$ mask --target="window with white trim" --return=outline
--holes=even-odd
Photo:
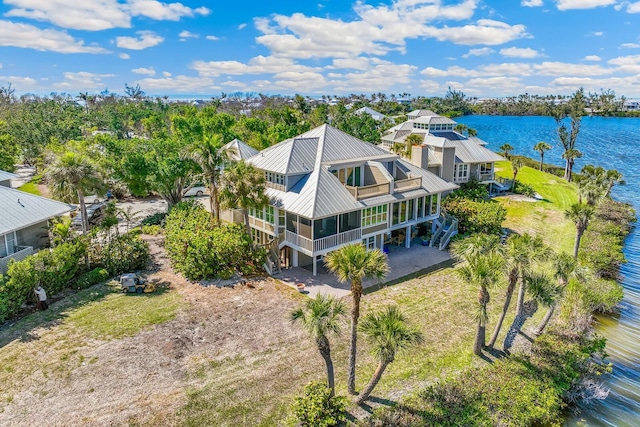
[[[266,171],[265,173],[265,177],[266,181],[272,183],[280,185],[284,185],[285,183],[285,179],[284,175],[272,172]]]
[[[454,182],[460,181],[464,181],[468,180],[469,166],[468,164],[464,164],[460,163],[454,165]]]
[[[387,222],[388,214],[388,205],[385,204],[374,207],[367,208],[362,210],[362,214],[361,223],[362,227],[366,227]]]

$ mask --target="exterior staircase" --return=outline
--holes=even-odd
[[[458,234],[458,220],[454,217],[443,212],[442,212],[439,218],[435,220],[436,230],[431,239],[429,246],[432,247],[436,247],[440,250],[445,250],[453,237]]]

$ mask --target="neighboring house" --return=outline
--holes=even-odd
[[[623,111],[640,111],[640,101],[636,100],[625,100],[623,104]]]
[[[7,187],[11,188],[11,180],[17,178],[17,175],[16,175],[12,173],[1,170],[0,171],[0,186]]]
[[[494,172],[494,162],[504,160],[503,157],[486,148],[486,142],[476,137],[463,135],[455,130],[457,123],[449,118],[441,116],[429,110],[415,110],[407,115],[408,120],[389,129],[381,138],[382,142],[381,146],[387,150],[394,151],[397,147],[404,149],[407,136],[415,133],[421,137],[422,144],[412,146],[410,151],[405,154],[413,164],[432,172],[448,182],[459,184],[467,182],[473,179],[493,187],[498,190],[504,190],[503,185],[496,180]]]
[[[70,212],[74,207],[67,204],[2,186],[0,186],[0,274],[4,274],[11,259],[21,260],[30,255],[36,250],[48,244],[48,235],[47,228],[49,219]]]
[[[235,139],[230,142],[224,145],[221,149],[229,152],[229,156],[232,160],[237,161],[242,160],[246,160],[255,155],[260,152],[259,151],[243,142],[237,139]]]
[[[250,158],[247,162],[265,172],[267,192],[271,204],[260,212],[250,212],[250,222],[256,243],[269,246],[272,258],[284,261],[287,266],[311,266],[315,276],[318,262],[326,254],[350,243],[361,242],[369,248],[382,248],[391,242],[408,247],[420,224],[433,228],[440,215],[440,194],[457,188],[456,184],[448,183],[437,176],[377,146],[360,140],[328,125],[324,125],[270,147]]]
[[[367,114],[371,116],[374,120],[379,121],[383,121],[386,117],[385,115],[374,110],[368,107],[362,107],[353,113],[359,115],[363,114]]]

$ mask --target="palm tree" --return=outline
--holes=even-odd
[[[566,172],[565,178],[568,182],[572,182],[572,174],[573,166],[575,162],[575,159],[582,157],[582,152],[576,149],[568,149],[563,153],[562,157],[566,160],[567,168],[568,168]]]
[[[348,374],[348,392],[355,395],[355,375],[358,321],[360,312],[360,301],[363,289],[362,282],[365,278],[377,277],[380,281],[389,271],[386,255],[378,249],[369,252],[362,244],[350,244],[328,254],[324,260],[329,269],[338,279],[342,283],[351,282],[351,291],[353,304],[351,314],[351,329]]]
[[[83,235],[88,229],[88,225],[85,200],[85,195],[89,192],[99,189],[102,185],[102,181],[100,175],[96,166],[88,156],[72,151],[67,151],[55,157],[52,164],[46,169],[45,174],[48,183],[53,193],[59,196],[69,195],[70,191],[75,192],[79,203]]]
[[[506,143],[499,147],[499,148],[502,152],[505,158],[509,159],[509,156],[510,152],[514,150],[514,147],[511,145],[507,143]]]
[[[578,203],[571,205],[569,209],[565,211],[565,216],[576,224],[576,235],[573,254],[574,259],[577,259],[580,245],[581,239],[588,226],[589,222],[593,216],[595,211],[594,207],[587,204]]]
[[[345,306],[343,302],[329,295],[324,295],[320,294],[314,299],[308,299],[303,307],[291,312],[291,319],[294,323],[299,322],[315,341],[319,352],[324,361],[326,366],[328,386],[333,397],[335,391],[334,372],[333,363],[331,357],[330,344],[327,335],[331,333],[336,334],[340,334],[340,319],[345,315],[346,311]]]
[[[490,300],[489,288],[495,285],[499,278],[504,261],[502,257],[496,253],[491,253],[486,255],[475,254],[465,257],[467,264],[456,270],[462,279],[473,285],[478,287],[478,312],[477,317],[478,321],[476,337],[473,350],[476,355],[481,355],[482,351],[485,346],[486,332],[486,324],[488,319],[487,310],[487,306]]]
[[[567,285],[572,274],[576,273],[577,262],[570,254],[563,252],[554,256],[552,262],[555,277],[559,282],[558,292],[561,293]],[[534,331],[534,335],[540,335],[545,329],[553,315],[557,306],[557,301],[554,301],[549,307],[547,312],[538,327]]]
[[[141,218],[140,212],[135,211],[133,206],[129,206],[125,209],[118,209],[118,214],[122,216],[122,218],[126,224],[126,229],[128,233],[130,230],[131,224]]]
[[[230,161],[230,153],[222,149],[223,145],[222,136],[216,134],[210,136],[206,135],[194,142],[189,149],[189,155],[199,166],[202,171],[202,175],[209,191],[209,202],[211,214],[216,223],[220,225],[220,208],[219,185],[222,167],[225,163]]]
[[[604,197],[609,197],[612,189],[614,185],[626,185],[623,174],[613,168],[612,170],[606,170],[605,183],[606,185]]]
[[[551,145],[544,141],[539,141],[541,142],[536,143],[533,148],[534,150],[539,152],[540,154],[540,160],[539,169],[541,172],[543,168],[544,152],[552,149]]]
[[[527,309],[523,310],[517,314],[505,338],[503,351],[508,352],[514,342],[517,335],[521,330],[527,319],[535,314],[540,304],[550,307],[554,304],[560,292],[560,288],[553,280],[551,276],[546,273],[534,272],[530,272],[523,278],[527,285],[528,294],[534,299],[526,303]]]
[[[519,173],[520,169],[524,166],[523,161],[519,158],[517,158],[512,161],[511,166],[512,164],[513,180],[513,188],[515,189],[516,182],[518,173]]]
[[[468,257],[479,255],[487,255],[493,253],[504,253],[503,248],[500,242],[500,237],[496,235],[490,234],[478,233],[464,239],[456,241],[451,245],[451,252],[453,256],[459,259],[464,260]]]
[[[359,328],[372,345],[372,353],[378,360],[378,365],[370,381],[356,398],[355,403],[360,404],[368,398],[379,381],[387,366],[395,360],[396,354],[407,349],[411,346],[423,342],[423,336],[420,331],[408,325],[404,316],[395,306],[389,306],[381,312],[369,314],[363,318]]]
[[[534,237],[526,233],[522,235],[512,235],[507,240],[506,261],[508,276],[508,285],[502,312],[489,344],[490,349],[494,346],[509,308],[515,287],[519,279],[520,283],[516,305],[516,316],[524,314],[524,301],[526,290],[526,277],[530,275],[531,269],[536,262],[546,260],[550,254],[550,250],[539,236]],[[505,349],[506,339],[502,349],[509,350],[509,345]],[[513,323],[510,328],[510,332],[515,330]]]
[[[249,209],[262,209],[269,204],[269,200],[265,193],[265,178],[263,172],[251,165],[243,161],[239,161],[226,169],[223,175],[223,187],[220,193],[222,205],[231,209],[240,209],[243,215],[245,222],[246,231],[251,241],[252,239],[251,230],[249,222]]]

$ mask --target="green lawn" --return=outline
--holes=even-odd
[[[546,243],[557,251],[572,252],[575,229],[575,225],[564,217],[564,211],[570,206],[578,201],[576,187],[559,177],[524,166],[519,172],[517,177],[518,181],[533,186],[536,192],[543,197],[543,201],[533,202],[526,202],[513,200],[507,197],[495,197],[507,210],[507,218],[504,224],[505,227],[521,233],[526,232],[542,236]],[[510,162],[505,161],[496,163],[496,175],[512,179],[512,170]]]
[[[19,187],[18,186],[18,190],[28,193],[40,196],[41,194],[37,186],[41,181],[42,177],[41,175],[35,175],[30,181],[26,183]]]

